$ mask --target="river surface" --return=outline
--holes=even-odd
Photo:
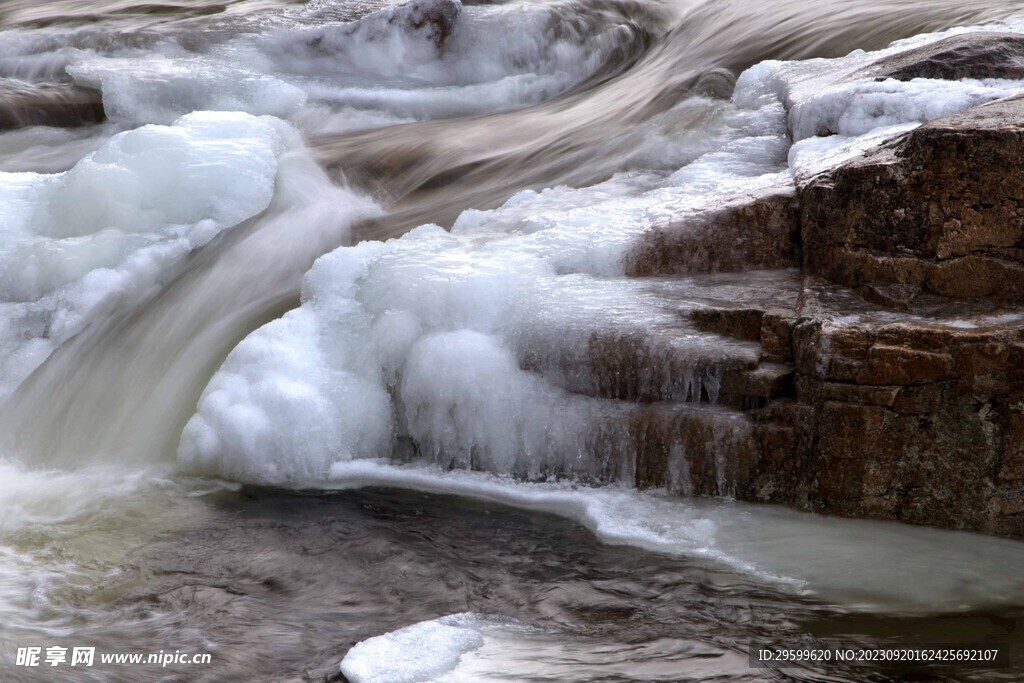
[[[728,462],[717,460],[720,497],[692,498],[691,455],[674,450],[667,490],[636,491],[627,422],[634,405],[585,390],[599,380],[576,368],[597,333],[646,334],[694,362],[663,390],[672,401],[717,397],[716,367],[753,352],[748,346],[680,327],[678,306],[771,291],[785,272],[647,282],[625,277],[624,258],[646,228],[727,198],[767,192],[932,118],[1024,90],[1024,81],[824,81],[788,118],[780,83],[812,74],[850,74],[878,57],[966,30],[1024,31],[1011,2],[575,0],[500,2],[335,0],[7,1],[0,5],[0,92],[9,129],[0,131],[0,681],[578,680],[1011,681],[1024,679],[1024,543],[890,523],[834,519],[731,500]],[[946,642],[1010,647],[1010,667],[893,668],[825,663],[768,669],[749,665],[751,643],[881,646]],[[95,647],[96,663],[23,666],[18,651]],[[210,663],[101,663],[102,653],[210,654]],[[725,421],[744,417],[706,402],[691,409]]]

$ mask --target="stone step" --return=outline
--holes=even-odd
[[[756,467],[759,450],[756,445],[756,424],[748,414],[721,406],[669,403],[647,405],[632,416],[630,431],[635,460],[635,483],[638,488],[662,488],[681,495],[732,495],[749,485],[750,476]]]
[[[794,367],[790,364],[766,362],[749,371],[729,374],[722,383],[720,399],[723,403],[748,410],[765,407],[772,399],[794,396]]]
[[[544,376],[547,380],[572,392],[600,398],[645,402],[668,400],[716,402],[725,383],[734,388],[741,381],[731,379],[734,375],[747,374],[757,369],[761,353],[757,344],[728,339],[681,326],[675,331],[649,335],[613,331],[592,334],[582,344],[548,345],[555,340],[548,339],[542,344],[531,344],[520,359],[521,365]]]
[[[743,195],[727,199],[707,209],[656,225],[645,233],[626,256],[626,273],[631,276],[675,275],[789,268],[798,267],[800,262],[798,211],[794,187],[784,186],[766,190],[755,196]]]
[[[792,314],[781,307],[794,305],[799,282],[792,271],[772,271],[755,273],[702,275],[688,278],[617,279],[577,283],[587,291],[579,297],[562,297],[556,311],[536,310],[542,323],[521,334],[516,341],[521,366],[572,392],[593,397],[651,403],[660,401],[725,403],[738,408],[759,407],[772,398],[788,395],[791,372],[778,361],[787,360],[782,335],[768,340],[773,344],[767,367],[760,328],[771,330],[773,321]],[[724,320],[734,315],[747,321],[750,334],[741,334],[730,323],[721,329],[701,322],[715,316]],[[577,303],[578,309],[564,303],[568,299]]]

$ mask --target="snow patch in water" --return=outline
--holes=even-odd
[[[454,670],[463,654],[483,646],[485,641],[483,631],[490,624],[486,618],[470,613],[463,613],[417,623],[401,629],[365,640],[355,645],[346,655],[339,666],[341,671],[351,683],[412,683],[435,680]]]

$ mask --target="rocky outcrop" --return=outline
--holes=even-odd
[[[695,410],[680,404],[653,403],[632,418],[636,482],[689,494],[732,495],[745,500],[778,503],[829,514],[896,520],[1024,538],[1024,98],[1008,98],[933,121],[822,174],[799,181],[796,199],[781,192],[727,203],[671,224],[656,226],[627,257],[628,272],[635,276],[677,276],[709,271],[746,271],[751,291],[787,277],[748,271],[799,263],[802,268],[791,293],[748,299],[723,292],[683,312],[692,328],[756,346],[754,357],[718,369],[717,407]],[[1019,76],[1024,38],[989,34],[955,37],[873,65],[878,78]],[[622,383],[631,370],[623,365],[611,373]]]
[[[881,59],[857,75],[881,79],[892,78],[903,81],[921,78],[950,80],[973,79],[1024,79],[1024,37],[1019,34],[983,31],[964,33]]]
[[[971,301],[945,302],[912,315],[894,315],[891,309],[867,304],[850,292],[811,280],[805,287],[803,305],[793,330],[795,399],[770,406],[757,414],[761,460],[741,497],[784,503],[835,514],[890,519],[1024,537],[1024,480],[1021,466],[1024,449],[1024,313],[981,313]]]
[[[1024,98],[1010,98],[930,122],[865,155],[811,180],[800,192],[800,217],[806,272],[846,286],[878,291],[883,298],[887,287],[898,285],[904,291],[896,298],[911,298],[919,290],[952,297],[983,297],[1012,303],[1024,300],[1024,158]]]
[[[1024,98],[1009,98],[934,121],[811,180],[799,189],[801,234],[806,280],[792,338],[796,394],[791,406],[777,406],[758,415],[762,461],[743,495],[837,514],[874,517],[1024,537],[1024,309],[1017,309],[1024,295]]]

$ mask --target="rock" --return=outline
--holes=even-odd
[[[868,288],[891,285],[953,297],[990,299],[1006,302],[1024,301],[1024,185],[1019,179],[1024,176],[1024,97],[1005,99],[931,122],[833,170],[814,177],[800,189],[800,219],[806,271],[850,287]]]
[[[759,341],[761,337],[761,332],[765,311],[755,308],[699,308],[691,311],[690,316],[696,327],[703,330],[747,341]]]
[[[1024,36],[1013,33],[986,32],[960,34],[904,52],[884,58],[862,71],[859,75],[880,79],[892,78],[903,81],[922,78],[952,80],[973,79],[1024,79]]]
[[[454,29],[462,11],[462,4],[456,0],[415,0],[407,5],[403,6],[404,14],[395,14],[414,30],[419,31],[426,29],[431,39],[439,49],[443,48]]]
[[[795,366],[795,397],[756,413],[760,459],[754,470],[738,478],[748,486],[736,494],[741,498],[783,503],[830,514],[891,519],[1024,538],[1024,400],[1024,311],[1008,313],[970,301],[925,301],[905,314],[857,300],[850,291],[811,280],[806,286],[793,335]]]
[[[664,488],[687,495],[732,495],[750,485],[747,479],[757,458],[754,424],[748,415],[707,407],[696,408],[668,403],[648,405],[634,416],[630,429],[636,448],[636,486],[643,488]]]
[[[381,9],[365,15],[340,32],[341,37],[359,34],[367,41],[389,41],[394,39],[393,31],[396,26],[407,33],[432,42],[439,52],[443,51],[461,16],[463,7],[460,0],[415,0],[409,2]],[[312,31],[305,44],[306,48],[324,54],[330,54],[339,48],[337,32],[321,30]],[[276,48],[290,51],[295,47],[280,43]]]
[[[932,121],[819,175],[797,178],[796,202],[784,191],[735,198],[712,209],[652,228],[626,258],[629,275],[644,276],[741,271],[727,277],[746,278],[746,288],[731,284],[709,299],[694,291],[685,316],[697,331],[760,346],[747,363],[723,368],[715,410],[689,404],[650,403],[629,417],[636,485],[782,504],[828,514],[885,519],[1024,538],[1024,96],[994,102]],[[955,36],[845,71],[830,61],[779,68],[777,86],[790,113],[824,84],[873,78],[1024,78],[1024,36],[983,32]],[[781,279],[753,269],[787,267],[798,260],[803,268],[793,294],[761,293],[763,283]],[[653,357],[610,365],[605,374],[627,387]],[[598,356],[612,360],[623,354],[602,346]],[[637,392],[618,391],[608,395],[635,400]]]
[[[795,267],[799,261],[797,233],[797,207],[793,189],[788,187],[775,189],[753,198],[745,196],[731,198],[715,208],[687,216],[680,220],[658,225],[648,231],[626,257],[627,275],[638,276],[719,272]]]
[[[99,123],[106,119],[99,92],[67,84],[26,83],[11,79],[1,79],[0,84],[0,130],[39,125],[59,127],[74,127]]]

